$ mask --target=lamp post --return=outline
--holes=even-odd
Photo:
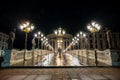
[[[91,23],[87,25],[88,30],[93,33],[94,41],[94,45],[95,57],[95,63],[97,67],[98,65],[97,57],[96,48],[96,39],[95,36],[97,31],[98,33],[101,28],[101,26],[96,22],[91,22]]]
[[[87,37],[85,36],[87,35],[83,32],[81,31],[77,34],[77,38],[80,38],[80,42],[81,46],[79,47],[82,49],[86,47],[83,47],[83,38]]]
[[[111,31],[106,28],[105,27],[107,37],[108,47],[110,50],[111,48]]]
[[[44,37],[41,35],[43,35],[39,30],[38,33],[34,34],[34,37],[38,39],[37,43],[38,41],[37,46],[38,44],[38,50],[40,47],[39,46],[40,42],[39,44],[40,40],[40,38]]]
[[[65,30],[60,27],[61,28],[56,29],[54,32],[54,33],[57,37],[57,43],[58,47],[57,45],[58,49],[59,55],[61,54],[61,50],[63,46],[62,43],[63,45],[63,37],[65,34],[66,33]]]
[[[28,33],[32,31],[34,28],[33,24],[31,24],[31,23],[27,21],[25,22],[21,24],[20,23],[20,28],[24,33],[25,31],[25,46],[24,59],[24,65],[25,63],[25,55],[27,48],[27,39]]]

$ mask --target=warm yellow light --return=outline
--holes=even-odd
[[[41,41],[43,41],[43,38],[41,38]]]
[[[28,26],[25,24],[23,24],[23,27],[26,28]]]
[[[76,37],[73,38],[76,39]]]
[[[77,41],[79,41],[79,38],[77,38]]]
[[[63,34],[64,36],[65,32],[63,29]]]
[[[58,43],[60,43],[64,41],[60,39],[61,40],[57,40]]]
[[[41,34],[41,38],[42,37],[45,35]]]
[[[60,30],[59,28],[58,33],[61,34],[61,29]]]
[[[43,38],[46,39],[46,37]]]
[[[46,42],[48,40],[46,37]]]
[[[93,25],[91,26],[95,26],[95,22],[90,23]]]
[[[34,26],[31,26],[31,30],[35,29],[34,28]]]
[[[66,32],[64,32],[66,31],[61,28],[59,28],[53,32],[55,33],[54,34],[58,36],[62,36],[65,35]]]
[[[34,34],[35,37],[37,37],[37,34]]]
[[[79,34],[77,34],[77,37],[79,37]]]
[[[74,37],[72,40],[74,41]]]
[[[29,31],[32,29],[28,28],[26,29]]]
[[[86,37],[86,34],[83,34],[83,37]]]
[[[87,29],[90,29],[92,27],[89,25],[88,24]]]
[[[94,29],[91,27],[90,30],[91,31]]]
[[[101,26],[97,26],[99,27],[96,29],[100,30],[101,28]]]
[[[100,25],[97,24],[95,24],[95,28],[96,28]]]
[[[30,23],[28,22],[26,22],[26,26],[29,26]]]
[[[20,28],[22,31],[24,27],[21,25]]]
[[[82,35],[82,31],[80,31],[81,36]]]
[[[40,31],[38,33],[40,36]]]
[[[34,26],[32,24],[31,26],[29,22],[25,22],[20,25],[20,29],[24,32],[28,33],[32,31],[34,28]]]
[[[57,34],[57,30],[55,30],[54,33]]]

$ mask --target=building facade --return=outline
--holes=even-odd
[[[110,49],[114,49],[120,51],[120,33],[118,32],[108,32],[102,31],[104,32],[99,32],[95,33],[95,37],[93,34],[94,33],[87,33],[87,36],[84,38],[80,38],[79,42],[75,45],[71,47],[73,48],[70,49],[89,49],[91,50],[96,49],[101,50]],[[58,49],[60,42],[58,42],[58,39],[56,35],[54,34],[48,34],[47,37],[49,41],[49,42],[53,47],[55,50],[59,50]],[[66,48],[72,41],[73,36],[70,34],[65,34],[62,39],[62,50],[66,49]]]
[[[116,32],[110,32],[108,36],[107,32],[98,32],[97,34],[96,32],[95,38],[92,33],[88,33],[88,38],[87,36],[88,44],[86,47],[89,49],[94,49],[95,48],[101,50],[109,49],[113,49],[120,50],[120,33]],[[95,44],[94,41],[94,37],[95,39]]]
[[[59,48],[63,50],[69,45],[73,36],[70,34],[66,34],[61,37],[61,38],[57,36],[54,34],[48,34],[47,37],[51,46],[53,46],[53,49],[56,51],[58,51]]]
[[[7,41],[9,37],[7,34],[0,32],[0,50],[3,50],[8,49],[8,45]]]

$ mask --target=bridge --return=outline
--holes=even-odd
[[[96,66],[95,59],[95,54],[93,50],[85,50],[87,49],[79,50],[75,50],[64,52],[58,53],[60,52],[55,52],[48,50],[38,50],[40,49],[30,50],[26,51],[25,55],[25,61],[24,58],[24,53],[25,51],[23,50],[17,50],[13,49],[10,54],[9,52],[8,54],[9,50],[6,51],[5,56],[5,61],[1,64],[5,67],[6,66],[20,66],[18,67],[23,66],[49,66],[47,67],[52,66]],[[97,52],[97,56],[98,66],[112,66],[113,64],[113,63],[117,62],[117,58],[114,54],[114,57],[111,57],[112,54],[110,50],[108,49],[109,50],[99,51],[95,51]]]
[[[110,44],[110,42],[111,38],[105,33],[98,33],[93,36],[92,35],[91,33],[87,33],[87,35],[83,32],[80,31],[74,38],[71,34],[65,33],[65,30],[64,30],[60,27],[51,34],[46,35],[46,37],[40,32],[38,32],[32,40],[32,48],[31,50],[23,49],[25,50],[9,49],[4,51],[4,60],[2,64],[2,66],[6,67],[7,66],[46,66],[120,66],[119,55],[119,54],[117,51],[117,49],[113,49],[109,48],[115,45]],[[34,44],[36,44],[35,37],[37,40],[37,46]],[[107,42],[109,43],[106,43]]]

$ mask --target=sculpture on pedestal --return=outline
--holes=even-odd
[[[13,49],[14,42],[15,38],[15,33],[16,29],[15,29],[9,33],[8,45],[8,49]]]
[[[32,49],[35,49],[36,43],[35,42],[35,38],[33,38],[32,41]]]

